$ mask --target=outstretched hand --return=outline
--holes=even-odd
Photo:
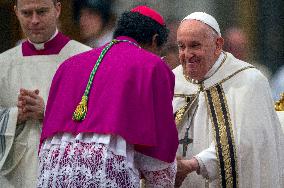
[[[20,93],[18,97],[18,105],[17,103],[18,111],[18,119],[17,123],[19,124],[23,123],[28,120],[43,120],[44,114],[45,104],[43,99],[40,95],[39,97],[39,90],[37,89],[33,91],[32,90],[20,89]]]
[[[182,183],[187,176],[189,174],[194,171],[195,171],[199,170],[199,166],[198,161],[194,158],[190,159],[184,159],[180,157],[177,157],[177,171],[175,183],[175,188],[181,187]]]

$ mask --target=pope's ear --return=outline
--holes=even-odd
[[[219,54],[222,50],[224,43],[224,39],[222,37],[218,37],[216,41],[216,53]]]

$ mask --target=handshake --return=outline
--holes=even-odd
[[[197,159],[194,158],[190,159],[185,159],[181,157],[178,157],[176,158],[177,162],[177,170],[175,182],[175,188],[181,187],[182,183],[189,173],[194,172],[194,171],[199,172],[199,167],[200,169]]]

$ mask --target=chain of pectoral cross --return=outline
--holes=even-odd
[[[179,140],[179,144],[182,144],[183,147],[182,156],[185,157],[188,149],[188,145],[193,142],[193,139],[190,139],[189,136],[189,130],[191,126],[192,121],[194,118],[195,113],[197,109],[197,106],[196,106],[193,112],[191,117],[189,117],[190,115],[188,112],[187,116],[188,114],[188,127],[187,125],[185,133],[184,138]],[[186,99],[186,100],[190,100],[188,99],[190,98]]]

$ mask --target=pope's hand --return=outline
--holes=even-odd
[[[39,95],[39,90],[35,90],[33,91],[24,89],[20,89],[20,93],[18,97],[18,125],[19,123],[23,123],[26,121],[30,119],[33,120],[41,120],[43,119],[45,106],[43,98],[40,96]]]
[[[199,166],[198,162],[195,158],[189,159],[191,160],[185,159],[180,158],[182,157],[177,157],[177,171],[175,183],[175,188],[181,187],[182,183],[189,173],[199,170]]]

